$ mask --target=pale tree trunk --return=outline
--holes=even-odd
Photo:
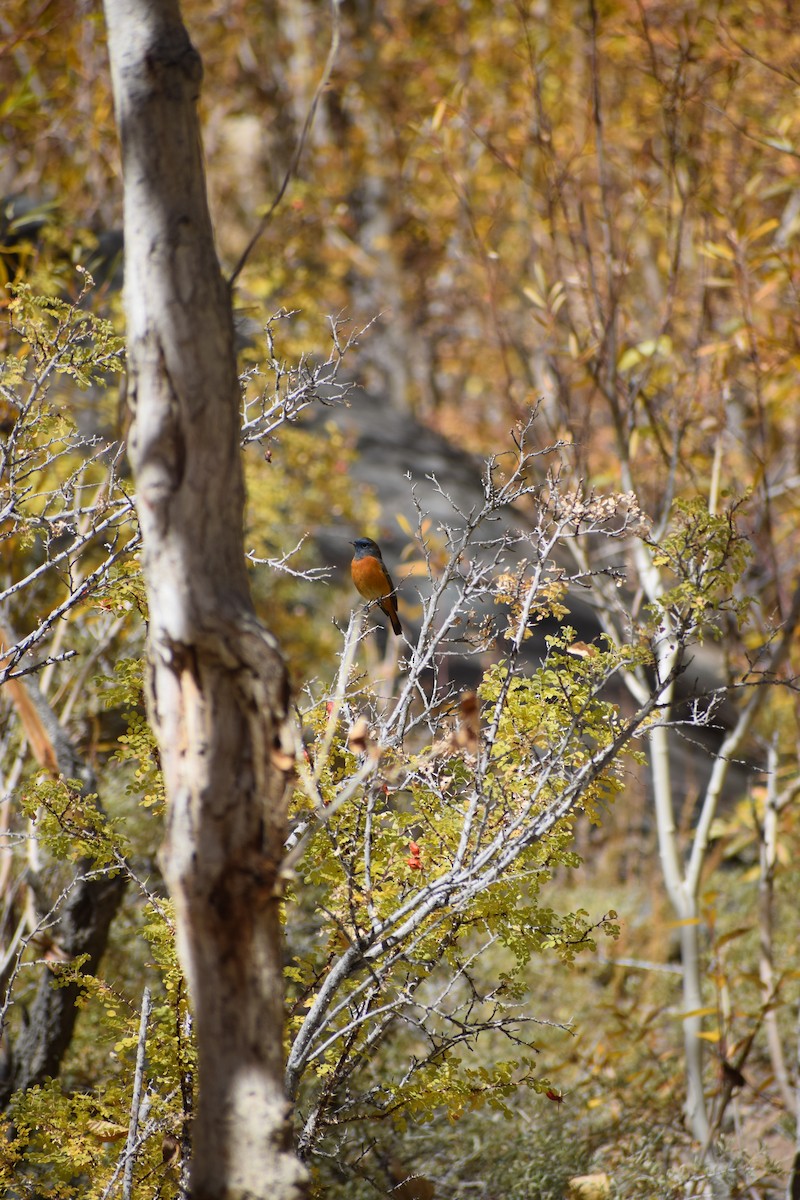
[[[696,1139],[711,1156],[716,1132],[711,1123],[704,1090],[702,1015],[704,1009],[700,895],[712,824],[727,780],[730,764],[734,762],[768,694],[767,687],[755,687],[719,748],[711,774],[701,799],[700,813],[691,840],[688,857],[683,861],[675,817],[675,793],[671,778],[668,734],[665,726],[655,728],[650,735],[650,752],[660,860],[666,889],[679,923],[684,1013],[683,1024],[685,1062],[687,1123]],[[800,590],[797,586],[780,637],[773,642],[763,672],[763,680],[774,680],[786,657],[800,619]],[[655,650],[660,678],[671,678],[680,650],[670,619],[663,614],[663,632]],[[648,598],[654,603],[663,593],[663,582],[643,544],[635,549],[639,578]],[[674,692],[672,684],[662,696],[662,721],[669,722]],[[714,1195],[726,1195],[722,1181],[714,1183]],[[629,475],[625,483],[633,491]]]
[[[703,969],[700,940],[700,912],[698,900],[698,886],[690,884],[685,875],[681,859],[674,809],[674,791],[671,778],[668,736],[666,728],[657,728],[651,733],[650,754],[658,833],[659,852],[665,886],[679,924],[683,1003],[684,1014],[682,1023],[684,1044],[686,1093],[685,1108],[687,1124],[696,1140],[703,1146],[708,1144],[710,1129],[703,1080],[702,1010],[704,1005],[703,994]],[[675,664],[662,660],[662,670]]]
[[[175,906],[180,960],[189,982],[199,1053],[199,1090],[193,1137],[192,1200],[286,1200],[303,1195],[303,1171],[289,1148],[288,1108],[283,1091],[283,984],[278,870],[283,850],[287,773],[293,760],[285,668],[273,638],[260,627],[254,615],[245,570],[242,539],[244,488],[239,446],[239,401],[230,300],[216,256],[206,198],[196,106],[202,70],[173,0],[106,0],[112,78],[124,173],[129,393],[134,418],[131,439],[149,602],[149,709],[161,752],[169,802],[168,829],[161,860]]]

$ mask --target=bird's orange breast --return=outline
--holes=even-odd
[[[366,600],[374,600],[383,598],[390,595],[393,590],[393,586],[387,571],[381,561],[371,556],[365,556],[353,560],[351,564],[351,575],[357,590]]]

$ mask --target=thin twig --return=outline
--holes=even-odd
[[[320,99],[330,80],[339,50],[341,35],[340,0],[331,0],[332,31],[330,48],[322,73],[311,102],[291,161],[278,191],[272,203],[260,222],[228,279],[228,286],[231,290],[247,261],[253,249],[267,228],[289,185],[296,172],[311,129]]]
[[[131,1200],[133,1187],[133,1174],[135,1161],[139,1118],[143,1086],[146,1052],[147,1029],[151,1007],[151,995],[149,987],[145,986],[143,990],[140,1022],[129,1126],[125,1155],[125,1165],[122,1189],[122,1200]]]

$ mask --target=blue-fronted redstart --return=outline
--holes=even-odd
[[[394,633],[399,636],[403,633],[397,612],[396,593],[393,582],[383,561],[381,551],[376,542],[367,538],[359,538],[351,543],[355,548],[351,566],[351,575],[356,588],[362,597],[369,602],[376,602],[390,620]]]

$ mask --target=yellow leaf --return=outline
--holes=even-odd
[[[576,656],[585,658],[590,657],[595,657],[598,653],[597,648],[584,642],[576,641],[567,647],[567,652]]]
[[[618,363],[618,369],[623,372],[630,370],[641,362],[641,355],[636,347],[629,347],[620,357]]]
[[[447,103],[443,97],[438,103],[435,109],[431,122],[431,128],[435,133],[440,128],[446,111]]]
[[[706,242],[701,249],[706,256],[713,258],[720,258],[729,261],[735,261],[735,254],[731,247],[724,243],[716,242]]]
[[[717,947],[721,947],[727,943],[740,937],[749,932],[752,926],[746,926],[742,927],[738,927],[719,937],[716,943]]]
[[[544,308],[547,306],[544,298],[537,290],[530,286],[525,286],[523,289],[523,293],[528,300],[537,307]]]
[[[427,575],[427,565],[424,560],[418,559],[404,564],[403,571],[403,579],[418,577],[423,577]]]
[[[707,1006],[702,1008],[674,1014],[677,1019],[684,1020],[711,1015],[716,1015],[717,1011],[716,1006]]]
[[[657,347],[657,342],[652,339],[648,339],[639,343],[636,348],[642,356],[646,358],[651,357],[656,353]]]
[[[87,1127],[90,1133],[101,1141],[106,1142],[114,1142],[120,1140],[126,1136],[128,1131],[127,1127],[110,1121],[99,1119],[91,1119],[87,1121]]]
[[[717,1043],[720,1039],[720,1035],[719,1031],[708,1031],[706,1032],[699,1032],[697,1035],[698,1038],[712,1043]]]
[[[570,1200],[601,1200],[610,1195],[611,1185],[609,1176],[604,1172],[572,1177],[568,1182],[566,1195]]]
[[[754,303],[758,304],[764,301],[778,289],[779,285],[778,279],[774,278],[769,280],[759,288],[754,294],[753,299]]]

